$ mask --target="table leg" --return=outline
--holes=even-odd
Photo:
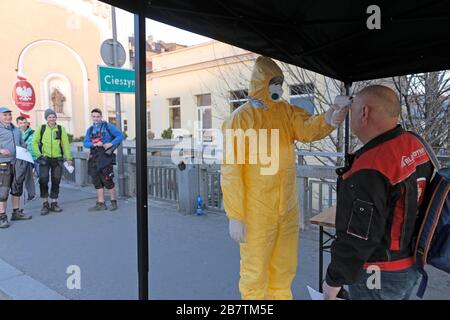
[[[324,231],[322,226],[320,226],[319,231],[319,288],[319,292],[322,292],[323,273],[323,254],[324,250],[323,245],[324,247],[323,240],[323,231]]]

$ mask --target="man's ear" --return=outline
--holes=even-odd
[[[364,124],[367,124],[369,120],[369,118],[370,108],[366,105],[364,106],[363,106],[362,110],[361,119]]]

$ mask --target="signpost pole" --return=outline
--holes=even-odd
[[[125,183],[123,155],[123,147],[119,147],[117,150],[117,160],[119,181],[119,196],[123,197],[125,194]],[[111,6],[112,25],[113,41],[113,56],[114,66],[118,67],[117,37],[116,15],[114,6]],[[115,104],[116,124],[119,130],[122,131],[121,104],[120,93],[115,93]]]

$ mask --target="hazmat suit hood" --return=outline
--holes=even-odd
[[[284,78],[282,71],[278,65],[271,59],[263,56],[259,56],[256,60],[254,67],[252,72],[250,85],[249,90],[249,96],[254,99],[258,99],[264,102],[268,106],[274,102],[270,99],[269,88],[269,83],[272,78],[276,77],[280,77]]]

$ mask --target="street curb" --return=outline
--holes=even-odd
[[[27,275],[13,266],[9,264],[2,259],[0,259],[0,300],[67,300],[67,298]]]

